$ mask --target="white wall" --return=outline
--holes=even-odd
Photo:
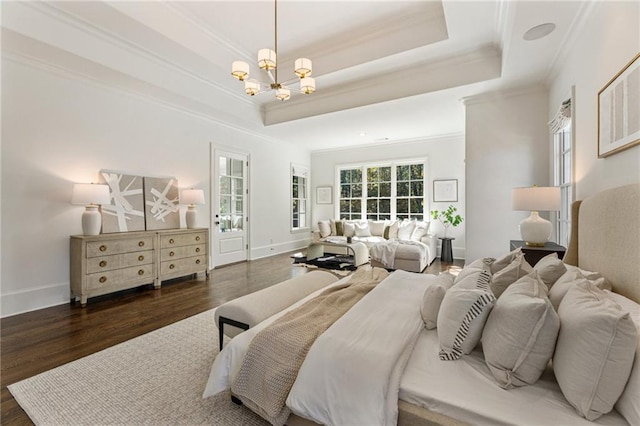
[[[466,199],[468,211],[466,229],[466,263],[481,257],[498,256],[510,250],[510,239],[521,240],[518,225],[529,213],[512,211],[511,194],[514,187],[537,185],[544,186],[549,185],[549,172],[548,97],[545,88],[534,87],[507,92],[486,94],[466,99]]]
[[[312,225],[317,228],[317,220],[336,217],[335,204],[329,205],[318,205],[315,201],[315,187],[332,185],[335,197],[337,188],[335,186],[335,170],[336,166],[347,164],[397,160],[416,158],[427,158],[427,184],[430,193],[428,210],[437,209],[444,209],[451,204],[457,207],[461,215],[466,220],[464,152],[464,135],[408,142],[398,142],[391,144],[378,144],[366,147],[350,149],[312,152],[311,156],[312,172]],[[458,179],[458,203],[434,203],[431,192],[433,179]],[[465,256],[465,222],[449,231],[449,236],[454,237],[453,246],[453,256],[462,260]],[[442,225],[436,221],[430,225],[430,232],[442,235]]]
[[[69,204],[73,182],[97,181],[99,169],[120,170],[134,174],[176,176],[180,187],[204,188],[208,205],[199,206],[199,226],[209,227],[210,142],[250,153],[252,161],[250,176],[251,193],[250,198],[251,211],[250,258],[306,247],[310,236],[289,233],[289,166],[291,162],[310,164],[310,153],[305,149],[264,139],[131,95],[90,82],[67,77],[3,57],[2,80],[2,212],[1,316],[5,316],[67,302],[69,298],[69,235],[82,233],[80,219],[84,208]]]
[[[575,114],[573,118],[575,137],[575,161],[576,199],[582,199],[604,189],[640,181],[640,145],[602,159],[598,159],[598,110],[597,99],[598,93],[640,50],[640,1],[603,1],[594,3],[594,8],[583,28],[566,54],[550,86],[549,107],[550,117],[556,112],[560,104],[570,92],[572,86],[575,86]]]

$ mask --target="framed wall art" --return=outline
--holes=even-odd
[[[330,186],[325,186],[321,187],[317,187],[316,190],[316,203],[319,204],[331,204],[333,203],[332,198],[332,187]]]
[[[144,177],[145,210],[146,230],[172,229],[180,227],[179,210],[179,195],[177,179],[173,177],[167,178]]]
[[[640,54],[638,54],[613,77],[598,93],[598,157],[603,158],[634,146],[640,143]]]
[[[121,172],[106,170],[100,170],[100,182],[108,184],[111,197],[111,204],[107,205],[102,205],[102,233],[108,233],[134,231],[141,231],[145,230],[144,196],[143,191],[143,176],[129,175]]]
[[[433,180],[433,202],[458,202],[458,179],[448,179],[446,180]]]

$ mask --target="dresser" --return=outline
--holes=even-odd
[[[70,266],[71,298],[78,298],[84,307],[88,298],[153,283],[156,288],[160,288],[163,280],[204,272],[208,276],[209,272],[208,261],[208,229],[203,228],[195,229],[176,229],[157,231],[147,231],[105,234],[94,236],[72,236],[70,240]]]

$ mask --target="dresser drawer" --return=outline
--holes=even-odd
[[[108,255],[135,252],[145,250],[149,250],[154,248],[154,240],[153,236],[142,236],[138,238],[96,241],[88,242],[86,250],[87,258]]]
[[[204,244],[199,244],[197,245],[193,245],[171,248],[166,248],[161,250],[161,261],[171,260],[184,258],[188,257],[205,255],[207,254],[206,245]]]
[[[160,237],[160,248],[167,248],[183,246],[195,244],[204,244],[206,240],[206,232],[195,232],[193,233],[176,234],[162,235]]]
[[[203,270],[206,266],[206,256],[197,256],[188,258],[165,261],[161,262],[161,266],[160,275],[165,275],[172,274],[183,271],[190,273],[195,271],[199,271]]]
[[[102,287],[119,285],[128,281],[148,279],[153,282],[154,278],[154,273],[153,264],[147,264],[138,266],[97,273],[88,275],[88,280],[87,284],[89,289],[97,289]]]
[[[153,263],[154,250],[143,251],[107,256],[94,257],[87,260],[87,273],[90,274],[105,271],[130,267],[138,265],[143,265]]]

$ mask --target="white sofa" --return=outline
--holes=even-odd
[[[437,236],[428,233],[429,222],[411,221],[404,221],[342,220],[337,221],[330,219],[318,221],[318,229],[313,232],[312,240],[315,242],[319,241],[344,243],[350,236],[354,242],[362,242],[368,247],[371,257],[372,265],[384,267],[388,269],[399,269],[411,272],[421,272],[435,260],[437,252]],[[345,248],[326,246],[325,253],[338,254],[345,254]],[[381,250],[384,245],[387,250]]]

